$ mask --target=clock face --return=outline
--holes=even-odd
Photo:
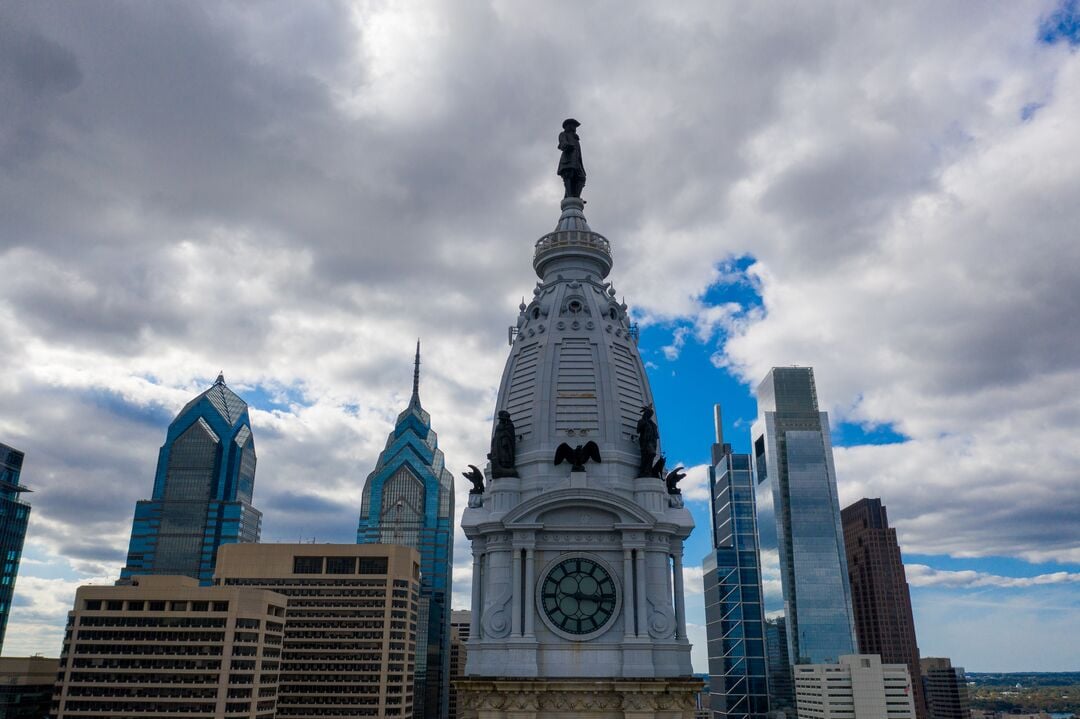
[[[607,570],[599,563],[586,557],[575,557],[561,561],[549,570],[540,588],[539,598],[543,612],[553,626],[571,635],[587,635],[596,632],[606,625],[615,614],[617,605],[617,593],[616,582]]]

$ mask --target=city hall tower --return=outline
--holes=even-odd
[[[682,570],[683,542],[694,526],[677,487],[680,473],[665,471],[650,387],[638,352],[636,330],[608,277],[613,265],[610,242],[588,226],[580,193],[585,180],[574,120],[567,120],[559,140],[566,191],[556,228],[536,241],[532,264],[539,279],[529,301],[520,304],[494,413],[491,449],[485,470],[472,472],[473,487],[461,523],[472,544],[472,613],[464,682],[459,685],[464,716],[493,717],[605,716],[693,717],[693,697],[702,684],[693,679],[685,619]]]

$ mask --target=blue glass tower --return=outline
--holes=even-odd
[[[169,426],[165,443],[160,449],[152,499],[139,501],[136,506],[127,564],[121,571],[121,583],[135,576],[150,574],[175,574],[198,578],[203,585],[211,584],[218,546],[235,542],[259,542],[261,513],[251,505],[255,477],[256,457],[247,404],[226,386],[223,375],[219,375],[214,385],[188,403]]]
[[[436,433],[431,428],[430,416],[421,406],[418,390],[421,346],[417,342],[412,396],[408,406],[400,414],[374,469],[365,480],[356,543],[396,544],[417,548],[421,557],[421,612],[418,636],[427,636],[425,652],[418,641],[415,672],[414,715],[417,719],[438,719],[447,716],[449,699],[449,633],[453,538],[454,486],[453,475],[444,467],[444,455],[438,448]]]
[[[716,405],[715,412],[717,442],[712,447],[712,462],[709,470],[714,550],[703,560],[706,622],[710,683],[710,709],[713,719],[764,719],[769,711],[768,671],[765,642],[765,628],[753,476],[749,454],[732,454],[731,445],[723,443],[720,406]]]
[[[752,428],[754,463],[758,483],[769,481],[774,507],[790,664],[836,663],[841,655],[856,654],[853,612],[827,414],[819,411],[812,367],[784,367],[772,369],[757,389],[758,417]]]
[[[0,650],[2,648],[12,601],[13,594],[30,514],[30,506],[19,499],[19,494],[30,490],[19,483],[25,453],[0,443],[0,553],[4,562],[0,571]]]

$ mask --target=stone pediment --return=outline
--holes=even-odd
[[[592,517],[598,517],[602,514],[608,515],[613,524],[652,528],[656,522],[655,517],[632,501],[608,492],[585,488],[568,488],[543,493],[521,503],[503,517],[502,524],[508,529],[523,525],[547,524],[550,520],[561,527],[566,525],[565,519],[579,514],[586,508]],[[595,529],[595,526],[587,526],[582,529]]]

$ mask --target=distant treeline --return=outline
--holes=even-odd
[[[977,686],[994,687],[1015,687],[1018,683],[1023,687],[1046,687],[1051,686],[1060,687],[1080,685],[1080,672],[1037,672],[999,673],[965,672],[967,680]]]

